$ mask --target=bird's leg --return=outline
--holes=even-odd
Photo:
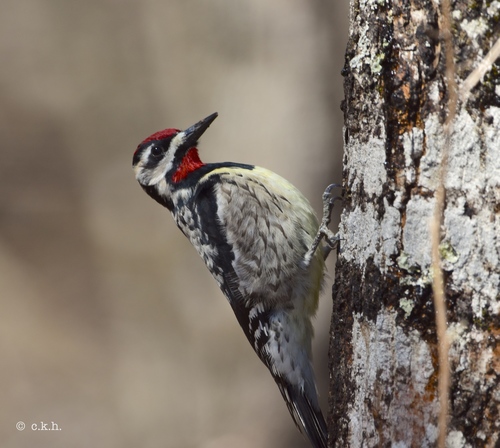
[[[332,184],[328,186],[323,194],[323,217],[316,235],[311,246],[304,256],[304,263],[306,267],[309,267],[315,253],[322,239],[325,238],[326,244],[323,249],[323,256],[325,260],[338,243],[340,237],[332,232],[328,227],[331,220],[331,215],[335,201],[343,199],[339,196],[332,197],[331,193],[334,188],[341,188],[341,185],[336,184]]]

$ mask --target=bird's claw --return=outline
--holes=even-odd
[[[343,188],[338,184],[330,184],[325,190],[322,196],[323,202],[323,213],[322,220],[315,238],[310,248],[304,258],[304,260],[307,267],[310,263],[314,254],[320,243],[324,237],[326,244],[323,249],[323,254],[325,260],[331,251],[337,246],[340,237],[332,232],[328,227],[331,220],[331,215],[335,202],[342,199],[341,195],[332,197],[332,191],[336,188]]]

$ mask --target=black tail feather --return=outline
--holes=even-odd
[[[313,404],[309,398],[305,395],[303,391],[296,387],[290,385],[278,384],[285,400],[290,413],[300,431],[306,435],[314,448],[327,448],[328,444],[328,432],[326,423],[321,410],[318,405]]]

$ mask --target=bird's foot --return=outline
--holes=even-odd
[[[340,238],[338,234],[334,234],[328,227],[331,220],[331,215],[334,205],[337,200],[342,200],[341,196],[332,196],[333,189],[338,188],[342,188],[342,186],[337,184],[332,184],[328,186],[323,194],[323,216],[317,233],[311,246],[304,257],[304,262],[307,268],[309,266],[316,251],[322,240],[325,239],[326,245],[322,248],[323,256],[325,260],[333,249],[336,248]]]

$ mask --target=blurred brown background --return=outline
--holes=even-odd
[[[135,146],[146,136],[165,127],[187,127],[215,110],[221,114],[202,139],[200,154],[205,161],[235,161],[264,165],[292,181],[321,211],[321,193],[328,183],[341,181],[342,80],[340,74],[347,35],[348,0],[276,0],[100,0],[3,0],[0,17],[0,295],[0,400],[0,445],[7,448],[38,447],[206,447],[304,447],[308,445],[295,429],[273,380],[253,353],[220,291],[190,244],[175,227],[168,212],[145,195],[134,179],[130,163]],[[316,323],[315,358],[323,405],[327,394],[327,342],[331,305],[329,278]],[[55,422],[61,431],[32,431],[30,425]],[[28,425],[22,433],[15,428],[19,420]]]

